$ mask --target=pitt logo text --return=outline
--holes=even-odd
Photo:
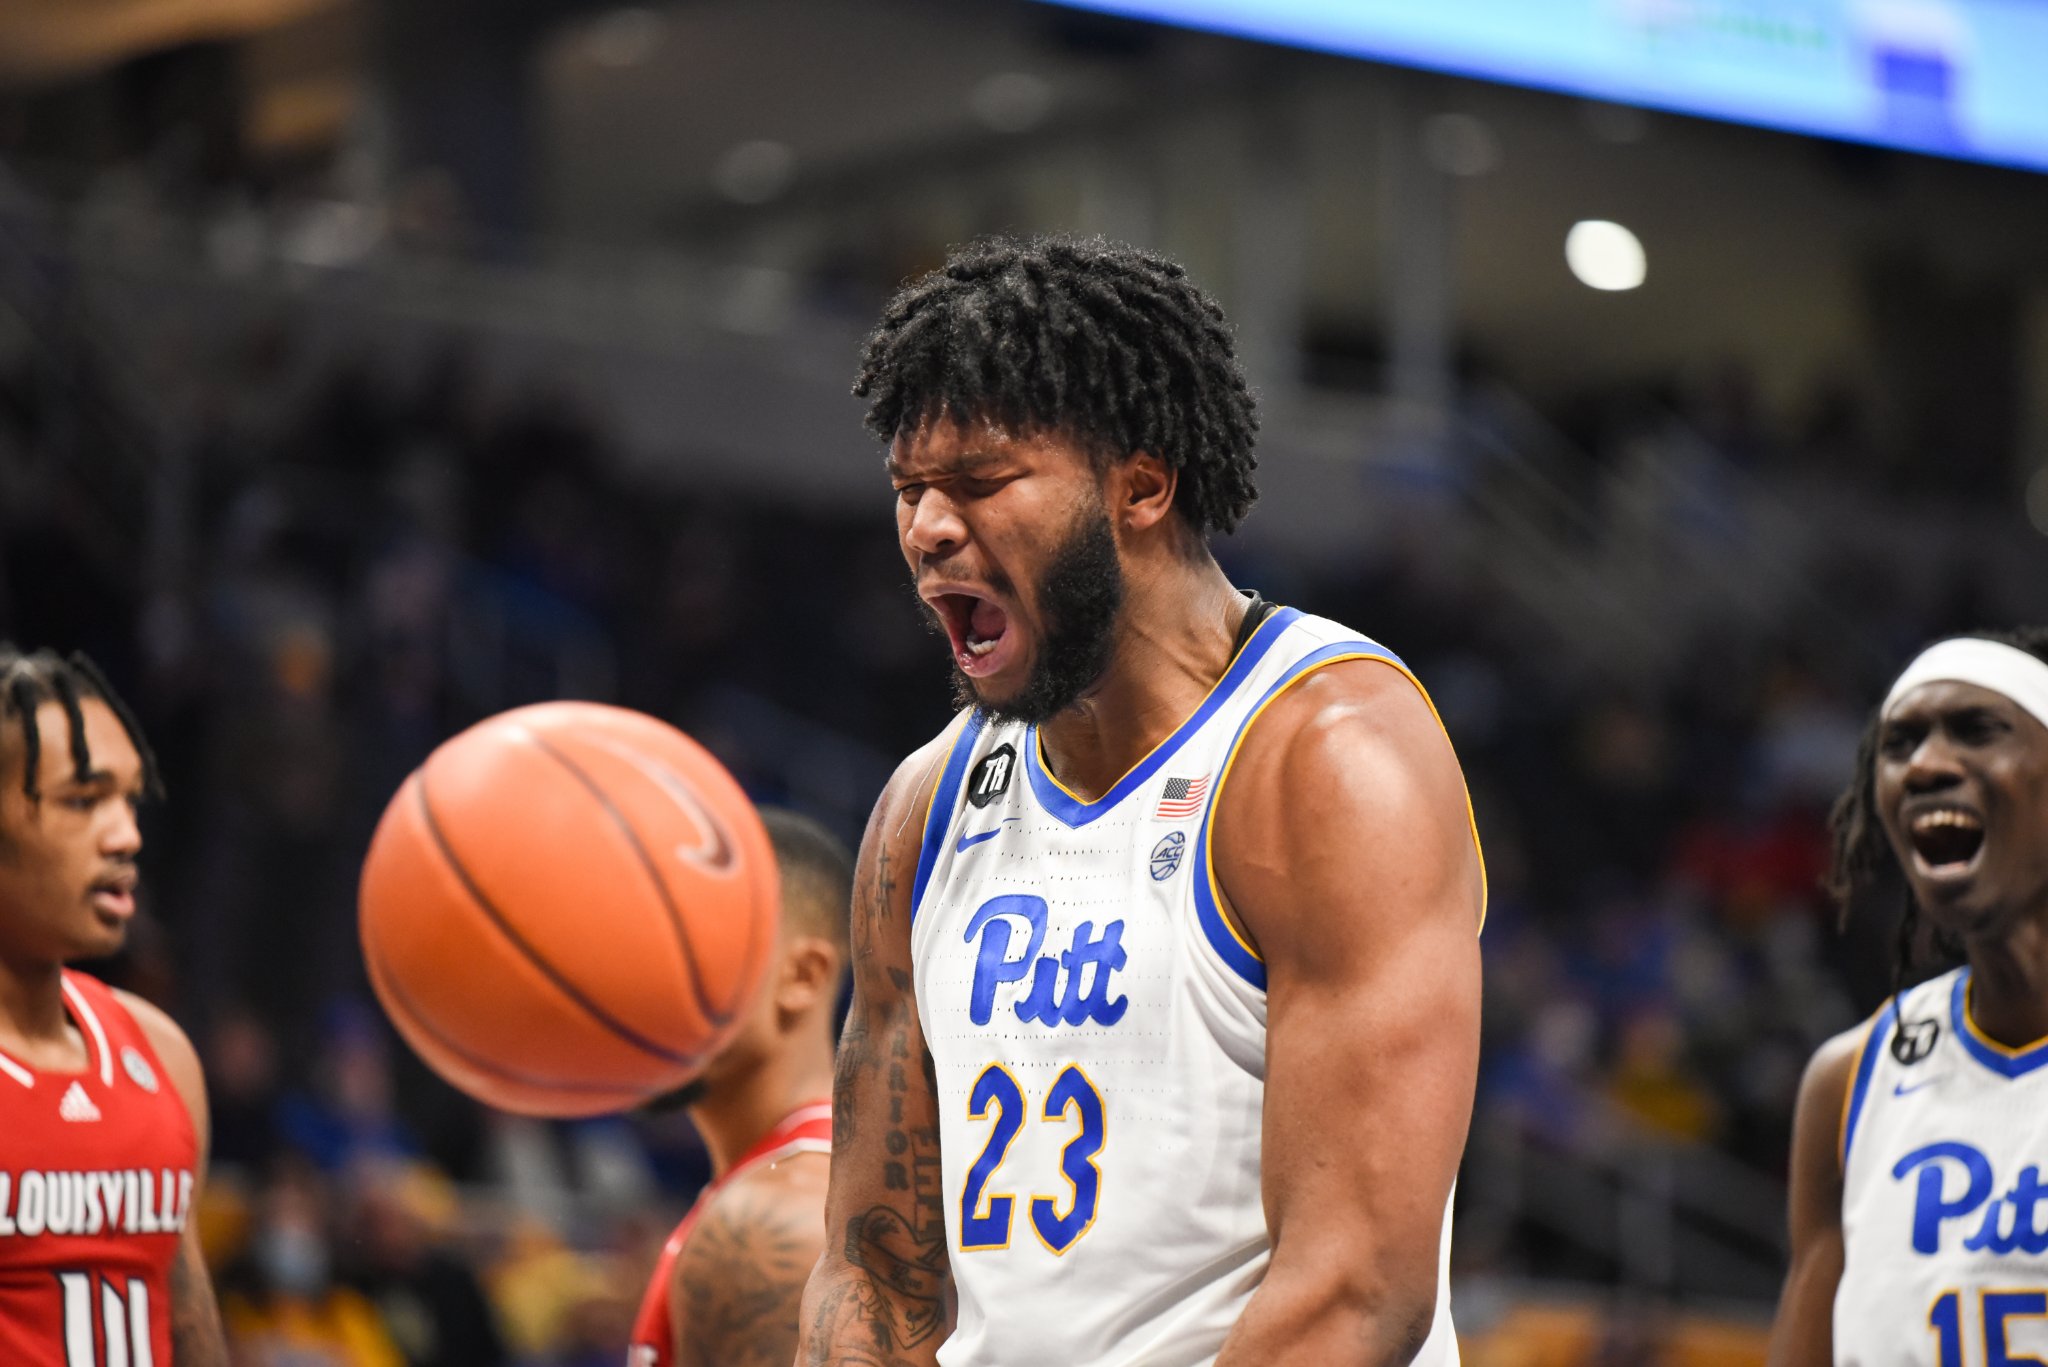
[[[1092,921],[1083,921],[1074,928],[1070,946],[1056,954],[1041,954],[1047,934],[1048,905],[1042,897],[1014,893],[989,899],[973,914],[963,937],[969,944],[979,941],[970,1001],[970,1017],[977,1026],[990,1024],[999,991],[1007,984],[1023,984],[1013,1007],[1018,1018],[1052,1027],[1090,1022],[1114,1026],[1128,1010],[1128,998],[1110,995],[1112,974],[1126,965],[1128,955],[1120,943],[1125,923],[1121,919],[1108,923],[1097,937]],[[1027,937],[1020,953],[1010,952],[1018,927],[1024,928]]]
[[[2021,1252],[2036,1256],[2048,1250],[2048,1230],[2042,1227],[2036,1211],[2048,1202],[2048,1185],[2043,1185],[2037,1164],[2023,1167],[2008,1190],[2001,1192],[1990,1161],[1975,1147],[1957,1140],[1926,1145],[1903,1156],[1891,1171],[1895,1181],[1916,1180],[1911,1246],[1921,1255],[1933,1255],[1940,1251],[1946,1223],[1956,1220],[1967,1233],[1960,1243],[1962,1250],[2000,1255]],[[1951,1171],[1961,1176],[1960,1184],[1950,1178]]]

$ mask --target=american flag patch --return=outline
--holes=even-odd
[[[1155,819],[1184,819],[1192,817],[1200,811],[1209,789],[1210,776],[1206,774],[1198,778],[1169,778],[1164,787],[1161,800],[1154,814]]]

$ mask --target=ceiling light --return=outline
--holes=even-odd
[[[1567,263],[1574,276],[1589,288],[1605,291],[1625,291],[1639,287],[1646,278],[1646,253],[1637,236],[1621,224],[1603,220],[1586,220],[1574,224],[1567,235],[1564,249]]]

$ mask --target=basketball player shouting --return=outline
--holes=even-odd
[[[824,1242],[823,1213],[832,1130],[829,1090],[839,992],[845,976],[852,859],[844,844],[816,823],[786,811],[762,809],[780,875],[782,918],[778,951],[767,983],[734,1041],[672,1104],[686,1105],[712,1156],[714,1177],[667,1242],[637,1318],[627,1367],[788,1367],[796,1348],[799,1300]]]
[[[1894,857],[1907,887],[1897,973],[1904,981],[1921,916],[1931,923],[1937,944],[1960,952],[1965,965],[1894,996],[1869,1024],[1822,1045],[1801,1084],[1791,1162],[1792,1261],[1771,1342],[1772,1367],[2006,1367],[2048,1361],[2048,1219],[2040,1165],[2048,1157],[2048,630],[2001,637],[1963,637],[1936,643],[1898,678],[1865,735],[1854,780],[1835,809],[1835,891],[1845,907],[1879,881]]]
[[[219,1316],[191,1220],[204,1174],[207,1116],[201,1067],[186,1037],[162,1011],[63,966],[118,951],[134,912],[140,838],[134,804],[158,788],[153,762],[128,712],[86,657],[21,653],[0,643],[0,1362],[18,1367],[219,1367],[227,1361]]]
[[[816,1364],[1443,1364],[1457,1361],[1445,1289],[1448,1205],[1472,1105],[1479,1032],[1482,870],[1458,764],[1425,696],[1392,654],[1354,631],[1235,591],[1208,552],[1207,535],[1233,529],[1252,504],[1254,409],[1220,311],[1171,263],[1098,241],[977,244],[898,295],[869,341],[859,382],[897,490],[897,533],[922,601],[948,640],[964,711],[950,729],[903,765],[879,801],[862,848],[853,915],[856,996],[838,1061],[828,1244],[805,1297],[802,1362]]]

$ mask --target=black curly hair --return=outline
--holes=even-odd
[[[1829,818],[1833,855],[1826,888],[1838,907],[1838,925],[1845,927],[1856,906],[1894,878],[1894,856],[1883,828],[1876,797],[1876,761],[1882,733],[1883,704],[1872,713],[1859,742],[1852,781],[1834,803]],[[1894,948],[1892,998],[1898,1000],[1914,971],[1922,937],[1919,906],[1908,887],[1903,894],[1903,908]],[[1978,631],[1962,635],[2016,647],[2048,663],[2048,627],[2026,627],[2008,631]],[[1953,937],[1933,928],[1926,935],[1938,959],[1951,963],[1963,957],[1963,946]],[[1889,1048],[1904,1062],[1911,1047],[1909,1024],[1900,1016]]]
[[[1256,499],[1254,441],[1258,425],[1254,399],[1236,359],[1232,334],[1219,307],[1172,261],[1098,238],[983,239],[954,250],[945,265],[900,289],[867,339],[853,394],[871,400],[865,424],[883,443],[942,415],[960,423],[990,421],[1014,431],[1052,430],[1076,436],[1103,463],[1143,450],[1164,460],[1179,476],[1174,505],[1197,535],[1234,531]]]
[[[55,701],[64,709],[69,725],[69,751],[77,778],[84,783],[93,768],[80,701],[96,697],[110,708],[125,730],[141,760],[145,796],[162,797],[163,787],[154,755],[136,719],[97,665],[81,651],[65,657],[49,650],[25,652],[11,643],[0,639],[0,718],[19,718],[24,755],[23,792],[33,800],[40,800],[39,779],[43,738],[37,715],[44,702]]]

